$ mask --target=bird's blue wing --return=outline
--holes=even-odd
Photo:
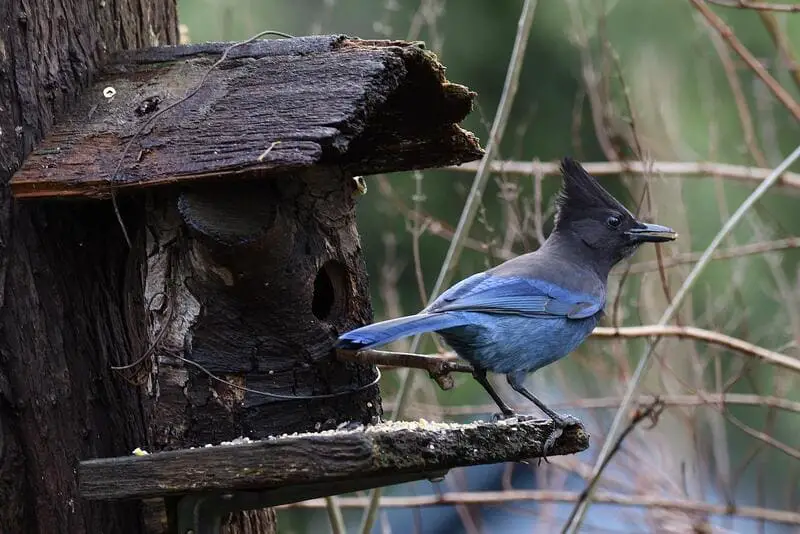
[[[481,273],[472,276],[450,288],[432,303],[425,311],[430,312],[461,311],[538,316],[558,316],[576,319],[591,317],[602,310],[604,303],[604,297],[572,292],[546,281],[516,277],[504,277]]]

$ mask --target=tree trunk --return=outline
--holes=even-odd
[[[144,0],[89,2],[83,0],[0,0],[3,29],[0,33],[0,504],[0,533],[138,533],[143,530],[139,503],[111,504],[85,502],[79,498],[74,467],[80,459],[127,454],[146,440],[146,426],[137,390],[109,368],[129,362],[141,354],[147,342],[143,296],[144,238],[131,250],[126,245],[109,202],[15,202],[7,189],[10,177],[57,118],[78,98],[108,54],[123,49],[177,43],[177,11],[174,1]],[[123,214],[130,229],[143,226],[142,205],[129,204]]]

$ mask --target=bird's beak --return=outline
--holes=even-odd
[[[661,242],[673,241],[679,236],[676,232],[670,228],[655,224],[639,223],[640,225],[629,230],[626,233],[631,239],[637,242],[652,242],[656,243]]]

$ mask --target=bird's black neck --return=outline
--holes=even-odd
[[[590,270],[594,273],[605,283],[611,270],[615,263],[608,251],[591,247],[584,242],[576,233],[567,228],[554,230],[542,247],[543,252],[555,255],[574,264]]]

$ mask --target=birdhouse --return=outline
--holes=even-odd
[[[11,192],[22,202],[45,202],[56,199],[101,203],[115,215],[98,230],[130,245],[128,334],[145,340],[140,356],[114,366],[116,376],[141,397],[148,455],[140,457],[119,450],[119,458],[83,459],[80,476],[83,496],[93,499],[192,498],[216,503],[208,514],[277,504],[432,476],[451,467],[534,457],[547,424],[527,423],[420,428],[396,425],[369,431],[382,417],[377,368],[369,363],[336,360],[331,346],[338,334],[372,321],[367,277],[356,225],[355,206],[364,189],[363,175],[446,166],[479,159],[483,153],[476,138],[457,124],[471,111],[475,93],[446,79],[443,65],[419,43],[360,40],[343,35],[254,41],[239,45],[209,44],[152,48],[119,54],[27,159],[11,181]],[[191,512],[174,524],[197,529]],[[198,448],[230,441],[229,447]],[[586,447],[585,434],[572,449]]]

